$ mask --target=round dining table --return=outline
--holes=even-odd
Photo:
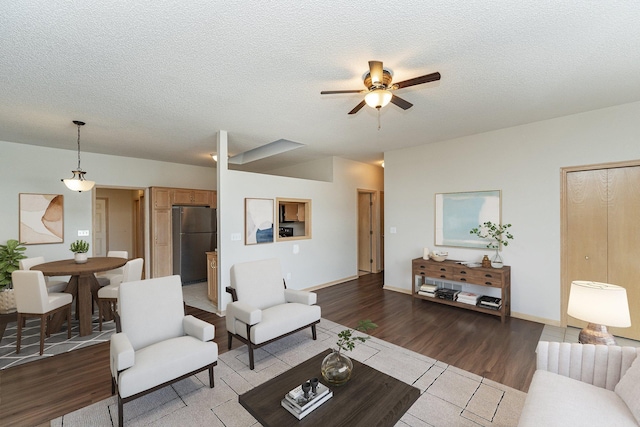
[[[110,270],[124,266],[128,260],[123,258],[115,257],[94,257],[89,259],[84,263],[76,263],[74,259],[63,260],[44,263],[31,267],[31,270],[37,270],[42,271],[45,276],[66,276],[70,274],[71,278],[64,292],[72,294],[76,299],[76,313],[79,323],[79,336],[91,335],[92,331],[93,294],[100,287],[94,273]],[[54,315],[50,325],[51,331],[58,331],[64,320],[63,316]]]

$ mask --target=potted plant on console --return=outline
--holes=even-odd
[[[6,314],[16,311],[16,305],[14,291],[12,287],[12,272],[19,268],[19,261],[26,258],[23,252],[27,249],[24,245],[17,240],[13,239],[8,239],[5,245],[0,245],[0,314]]]
[[[339,386],[344,384],[350,379],[353,368],[353,362],[345,355],[340,350],[352,351],[358,341],[364,342],[371,337],[367,336],[358,336],[354,335],[354,330],[347,329],[342,331],[338,334],[337,349],[332,349],[332,352],[323,359],[321,366],[321,372],[323,377],[330,385]],[[360,320],[355,329],[357,331],[366,332],[374,329],[378,326],[370,320]]]
[[[87,253],[89,249],[89,243],[83,240],[77,240],[71,244],[70,249],[74,254],[74,258],[76,263],[87,263]]]
[[[503,265],[503,260],[499,253],[501,245],[508,246],[508,240],[513,239],[513,235],[507,230],[513,225],[509,224],[495,224],[490,221],[487,221],[477,227],[470,230],[470,234],[474,234],[483,239],[491,239],[486,247],[491,249],[495,249],[495,254],[491,262],[491,266],[495,268],[501,268]]]

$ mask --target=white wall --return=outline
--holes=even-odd
[[[515,238],[502,252],[504,263],[512,267],[512,315],[557,324],[560,320],[560,169],[564,167],[640,159],[640,102],[604,109],[396,151],[385,152],[385,286],[410,291],[411,259],[422,257],[422,247],[434,248],[434,194],[446,192],[502,190],[502,222],[514,224],[511,229]],[[449,251],[451,259],[478,260],[489,250],[438,247]],[[390,234],[390,227],[396,227],[397,234]]]
[[[43,255],[48,261],[70,258],[71,254],[68,250],[70,243],[78,239],[77,234],[78,229],[92,230],[92,219],[91,192],[81,193],[69,191],[59,179],[71,177],[71,170],[77,166],[77,151],[65,150],[0,141],[0,220],[0,243],[4,243],[8,239],[18,239],[19,228],[18,201],[18,193],[64,194],[64,244],[28,245],[26,253],[29,257]],[[133,188],[146,188],[150,186],[165,186],[214,190],[216,186],[216,176],[215,167],[208,168],[139,159],[82,152],[82,168],[87,172],[86,177],[102,186]],[[212,152],[215,144],[212,140]],[[92,236],[85,240],[91,241]]]
[[[225,309],[229,296],[223,291],[230,283],[230,268],[234,263],[274,257],[280,258],[285,278],[290,273],[291,277],[287,282],[288,287],[294,289],[304,289],[355,277],[357,273],[357,188],[382,190],[383,178],[382,168],[334,157],[333,162],[334,182],[326,182],[229,170],[224,162],[218,163],[219,229],[219,257],[220,275],[219,279],[221,310]],[[252,245],[244,245],[244,198],[266,198],[274,200],[278,197],[312,199],[312,239]],[[227,133],[220,130],[218,151],[220,160],[225,158]],[[235,232],[242,236],[241,241],[231,241],[231,236]],[[299,254],[293,254],[293,245],[299,245]]]

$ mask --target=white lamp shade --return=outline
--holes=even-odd
[[[391,100],[393,96],[391,92],[385,89],[377,89],[368,93],[365,97],[365,101],[370,107],[375,108],[381,108],[387,105]]]
[[[625,288],[615,285],[597,282],[585,281],[573,281],[571,285],[567,314],[575,318],[592,323],[602,325],[616,327],[630,327],[631,323],[626,290]]]
[[[94,187],[95,183],[94,181],[85,180],[75,176],[75,173],[73,178],[64,179],[62,180],[67,187],[68,188],[73,191],[79,191],[77,192],[88,191]]]

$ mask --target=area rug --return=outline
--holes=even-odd
[[[249,370],[247,348],[243,346],[220,355],[215,372],[215,389],[208,388],[208,375],[206,371],[124,405],[124,418],[126,426],[202,426],[248,427],[261,425],[238,403],[238,396],[335,345],[337,334],[346,328],[323,318],[317,328],[318,340],[311,340],[309,330],[291,335],[257,350],[254,370]],[[516,426],[527,394],[373,337],[348,354],[353,358],[419,389],[422,395],[403,416],[396,426]],[[112,397],[51,421],[51,427],[90,426],[117,426],[117,398]]]
[[[44,355],[39,355],[40,337],[40,320],[36,318],[27,319],[26,326],[22,330],[21,349],[20,353],[16,355],[17,327],[17,322],[12,322],[8,324],[0,342],[0,369],[4,369],[33,361],[51,357],[55,355],[103,342],[109,341],[111,335],[115,330],[115,321],[103,322],[103,330],[99,331],[97,315],[93,315],[93,333],[80,338],[78,321],[73,318],[71,324],[71,338],[67,339],[66,321],[60,331],[45,338]]]
[[[0,370],[37,360],[51,357],[55,355],[107,341],[115,330],[115,321],[103,322],[103,331],[99,332],[97,310],[92,319],[93,330],[92,334],[80,338],[78,330],[78,322],[73,317],[71,327],[72,331],[71,339],[67,339],[66,321],[60,332],[53,334],[45,339],[44,353],[41,357],[39,353],[40,320],[35,318],[28,319],[22,332],[21,353],[16,355],[17,325],[15,321],[8,324],[0,342]],[[216,307],[207,299],[207,282],[202,282],[191,285],[183,286],[183,297],[185,304],[210,312],[216,313]]]

